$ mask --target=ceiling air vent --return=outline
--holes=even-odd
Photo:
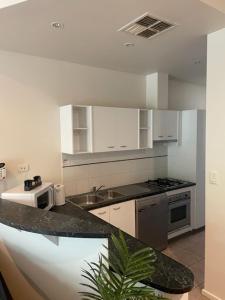
[[[146,27],[148,27],[156,23],[158,20],[149,16],[148,14],[147,16],[146,16],[142,18],[138,21],[136,23],[140,25],[142,25]]]
[[[131,34],[136,36],[140,36],[144,38],[149,39],[166,31],[176,26],[170,22],[168,22],[152,16],[147,13],[145,14],[126,25],[119,29],[119,31],[123,31]]]
[[[138,36],[143,36],[141,37],[149,38],[155,35],[156,33],[156,32],[149,29],[147,29],[143,31],[139,33],[138,32]]]
[[[172,27],[170,26],[174,26],[168,23],[162,22],[160,22],[151,27],[152,29],[157,31],[161,32],[170,28]]]

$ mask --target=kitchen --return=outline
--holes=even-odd
[[[148,173],[152,163],[156,163],[156,170],[159,172],[159,165],[163,159],[163,166],[171,164],[170,159],[174,159],[173,152],[178,150],[182,153],[187,146],[184,141],[188,140],[189,146],[192,138],[196,149],[191,148],[190,161],[188,162],[187,149],[183,158],[176,154],[175,158],[186,159],[189,166],[199,151],[202,155],[204,148],[204,143],[197,148],[196,138],[199,133],[198,126],[203,129],[201,136],[204,142],[204,111],[191,110],[183,111],[155,110],[122,108],[79,106],[68,105],[60,107],[61,133],[61,144],[64,161],[64,182],[67,196],[65,204],[64,192],[59,184],[59,199],[55,198],[57,206],[52,208],[52,211],[65,215],[69,214],[68,209],[71,205],[81,207],[107,222],[113,225],[150,246],[160,251],[167,250],[168,240],[197,229],[204,229],[204,199],[197,198],[198,191],[196,183],[178,179],[156,178],[160,173]],[[23,192],[23,186],[13,188],[2,193],[1,198],[28,205],[28,195],[31,194],[31,206],[35,195],[37,207],[48,209],[52,207],[51,196],[45,197],[46,193],[51,194],[52,184],[39,186],[40,177],[33,180],[24,180],[28,191]],[[120,128],[125,123],[124,135],[121,140],[126,147],[118,148],[118,152],[112,147],[113,143],[117,144],[117,136],[112,134],[113,141],[107,131],[107,136],[108,140],[102,138],[102,132],[97,132],[102,129],[100,121],[108,114],[107,123],[112,110],[113,116],[111,121],[117,123],[110,128],[114,128],[119,124]],[[70,194],[70,189],[74,187],[75,182],[82,179],[82,171],[84,176],[100,174],[96,187],[91,185],[94,181],[88,180],[89,187],[83,192],[90,192],[76,196],[74,191]],[[132,169],[136,176],[131,179],[119,176],[117,184],[105,180],[110,172],[117,172],[121,169],[130,173]],[[84,148],[80,151],[81,140],[88,149],[93,149],[91,145],[87,142],[92,141],[96,148],[95,153],[85,153]],[[154,74],[154,80],[161,76],[165,77],[165,74]],[[124,118],[124,114],[133,114],[132,118]],[[143,137],[141,133],[143,129],[149,133]],[[165,113],[172,114],[172,118],[165,117]],[[204,164],[201,168],[203,172],[199,175],[204,177]],[[137,149],[145,143],[145,149]],[[176,164],[169,172],[175,172]],[[134,137],[123,140],[134,133]],[[200,127],[198,117],[203,122]],[[130,125],[125,127],[128,119]],[[150,228],[154,228],[153,232],[149,232]],[[19,165],[24,168],[26,174],[25,165]],[[191,173],[197,170],[195,166]],[[122,118],[118,123],[118,116]],[[83,152],[76,155],[76,151]],[[34,183],[37,187],[32,189]],[[133,127],[135,132],[130,132]],[[169,150],[171,144],[171,156]],[[107,148],[107,154],[103,150]],[[106,125],[103,130],[107,130]]]
[[[145,196],[156,195],[166,191],[169,200],[159,201],[159,210],[157,218],[165,211],[161,218],[165,225],[162,234],[169,233],[171,238],[190,231],[204,227],[204,194],[200,194],[204,187],[204,156],[201,164],[197,169],[203,171],[198,173],[197,183],[194,177],[190,178],[190,174],[194,174],[198,164],[193,163],[194,159],[199,154],[203,155],[205,147],[204,141],[205,131],[205,111],[181,111],[130,109],[121,108],[65,106],[60,108],[61,114],[61,121],[62,153],[70,152],[71,161],[66,153],[64,172],[64,182],[67,194],[74,203],[90,209],[106,206],[108,200],[110,204],[122,202],[123,197],[131,200]],[[76,171],[84,167],[84,175],[91,174],[104,174],[105,178],[99,178],[95,181],[87,180],[87,184],[91,184],[85,192],[91,192],[79,197],[72,197],[76,193],[72,190],[77,179],[81,179],[79,171],[76,179]],[[158,179],[154,173],[150,179],[150,161],[158,159],[168,161],[168,175],[173,172],[173,179]],[[131,230],[127,232],[135,237],[135,227],[139,229],[138,220],[138,214],[136,214],[136,227],[135,223],[135,204],[131,204],[130,213],[132,217],[122,224],[124,215],[128,207],[121,208],[121,220],[117,220],[120,225],[110,222],[123,230],[129,227],[127,223],[130,222]],[[112,181],[107,183],[107,167],[109,172],[117,172],[121,168],[125,174],[126,167],[130,172],[133,164],[133,170],[136,174],[136,178],[120,178],[113,188]],[[84,153],[75,155],[78,148],[77,144],[85,138],[85,146],[91,141],[90,136],[92,136],[92,145],[87,146],[87,152],[94,152],[88,155],[88,162],[83,157]],[[109,222],[109,213],[104,209],[90,211]],[[186,160],[188,166],[182,173],[175,160],[179,157],[181,161]],[[127,147],[130,150],[142,149],[132,157],[132,153],[126,158]],[[152,79],[157,81],[151,84],[157,86],[158,82],[158,76],[167,77],[163,74],[154,74]],[[156,154],[152,155],[148,148],[152,148],[157,152],[159,147],[162,152],[160,156]],[[160,250],[164,250],[167,244],[165,240],[161,246],[149,243]],[[167,207],[160,209],[160,202],[170,203],[167,212]],[[103,191],[96,191],[96,188],[107,187],[108,184],[110,189]],[[138,169],[139,164],[145,167],[146,173]],[[189,140],[193,140],[196,150],[192,148]],[[189,142],[190,154],[189,155],[185,141]],[[162,89],[169,90],[167,85],[158,87]],[[111,154],[111,158],[105,157],[106,152]],[[159,230],[156,223],[147,226],[153,226]],[[120,136],[116,135],[114,130],[119,131]],[[203,184],[200,192],[199,181]],[[181,176],[182,180],[177,176],[176,171]],[[193,179],[193,183],[184,182]],[[167,99],[160,99],[164,104]],[[121,122],[117,119],[121,114]],[[104,117],[107,121],[102,125]],[[128,187],[127,183],[134,183]],[[112,134],[108,131],[113,128]],[[200,145],[200,136],[203,140]],[[71,132],[71,128],[77,128]],[[108,138],[102,138],[105,134]],[[124,187],[121,186],[124,179]],[[143,197],[143,203],[147,200]],[[150,221],[152,217],[146,217]],[[96,161],[95,155],[99,156]],[[84,125],[82,118],[86,121]],[[136,201],[136,212],[138,210]],[[197,137],[198,139],[198,150],[197,147]],[[71,121],[69,116],[73,116]],[[82,152],[86,151],[82,147]],[[157,210],[153,213],[157,215]],[[140,237],[136,231],[136,236]],[[86,130],[89,124],[90,128]],[[169,144],[173,145],[171,149]],[[197,186],[193,188],[196,182]],[[139,184],[143,179],[143,183]]]
[[[52,209],[63,213],[63,207],[77,205],[92,210],[95,215],[100,215],[108,222],[170,255],[170,245],[173,238],[176,244],[184,233],[183,239],[189,241],[192,231],[205,229],[205,197],[204,193],[205,163],[204,165],[206,89],[204,78],[205,72],[206,37],[202,33],[215,31],[225,26],[224,15],[198,1],[191,3],[185,2],[186,8],[190,13],[195,6],[196,14],[192,19],[199,20],[200,12],[204,12],[201,25],[198,29],[198,42],[189,39],[191,24],[182,13],[183,7],[176,0],[177,12],[162,13],[162,2],[150,7],[155,16],[165,15],[166,20],[171,20],[175,27],[148,41],[118,30],[133,21],[139,22],[147,16],[142,13],[150,9],[145,0],[139,10],[133,2],[129,12],[116,18],[113,29],[107,28],[114,38],[108,45],[99,40],[101,21],[90,31],[101,47],[106,47],[103,52],[108,54],[108,66],[104,56],[99,63],[98,47],[90,54],[86,47],[82,57],[79,47],[72,50],[77,54],[76,60],[65,61],[69,54],[62,51],[62,44],[73,46],[67,39],[73,33],[79,41],[79,31],[68,32],[74,21],[74,17],[69,12],[74,10],[73,4],[68,4],[67,18],[61,14],[62,8],[58,0],[54,7],[55,15],[60,17],[54,20],[52,13],[43,1],[38,2],[30,1],[4,9],[0,12],[0,17],[8,31],[8,39],[2,39],[0,45],[1,50],[0,59],[2,70],[1,83],[2,97],[0,102],[4,110],[2,121],[3,130],[2,137],[1,161],[6,164],[6,178],[0,182],[0,191],[3,193],[40,174],[44,182],[58,183],[64,185],[67,198],[65,206],[58,206]],[[44,6],[46,11],[45,22],[47,28],[42,34],[32,35],[26,29],[27,17],[33,11],[42,11]],[[140,58],[140,53],[149,53],[151,47],[156,61],[145,69],[146,61]],[[148,224],[141,216],[146,197],[148,206],[154,207],[155,211],[149,210]],[[80,21],[87,4],[81,2],[76,9],[76,22]],[[18,35],[25,40],[21,45],[12,31],[11,19],[16,20]],[[161,233],[154,236],[146,233],[151,226]],[[170,37],[172,46],[166,55],[163,50]],[[96,20],[100,12],[92,10],[90,20]],[[89,41],[84,33],[81,41],[95,45],[94,39]],[[182,56],[174,58],[174,50],[177,46]],[[184,51],[182,45],[183,41],[193,51]],[[38,45],[47,44],[44,54]],[[35,16],[36,24],[33,29],[38,31],[38,16]],[[180,29],[180,43],[176,42],[176,35]],[[112,7],[112,15],[117,14],[119,9]],[[125,11],[123,4],[118,4],[121,12]],[[52,25],[58,21],[61,28],[56,28]],[[110,55],[110,48],[114,49],[115,57]],[[210,29],[204,18],[211,21]],[[122,209],[122,219],[117,214]],[[111,43],[117,43],[117,51]],[[216,179],[212,176],[211,180],[215,183]],[[118,64],[114,61],[117,54]],[[103,3],[98,6],[106,8]],[[36,42],[35,35],[40,38]],[[124,45],[129,42],[134,45]],[[25,16],[21,22],[21,15]],[[61,122],[59,115],[61,110]]]

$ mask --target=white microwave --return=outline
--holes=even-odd
[[[1,194],[1,198],[4,199],[14,202],[34,207],[46,210],[50,210],[54,205],[54,185],[51,183],[42,183],[42,185],[37,187],[30,191],[24,191],[24,185],[21,185],[11,189]]]

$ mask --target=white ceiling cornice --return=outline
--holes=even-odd
[[[0,9],[3,8],[14,5],[19,4],[19,3],[27,1],[28,0],[0,0]]]
[[[210,6],[213,7],[218,10],[224,13],[225,13],[225,1],[223,0],[200,0],[200,1],[205,3]]]

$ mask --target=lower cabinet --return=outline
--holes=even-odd
[[[132,201],[129,201],[113,205],[90,211],[93,214],[106,221],[125,232],[135,237],[135,200],[130,200]]]
[[[110,223],[116,227],[120,228],[120,229],[129,234],[135,237],[135,199],[131,201],[125,202],[110,206]]]
[[[109,208],[109,206],[101,208],[98,209],[92,210],[90,212],[101,219],[109,223],[110,223]]]

